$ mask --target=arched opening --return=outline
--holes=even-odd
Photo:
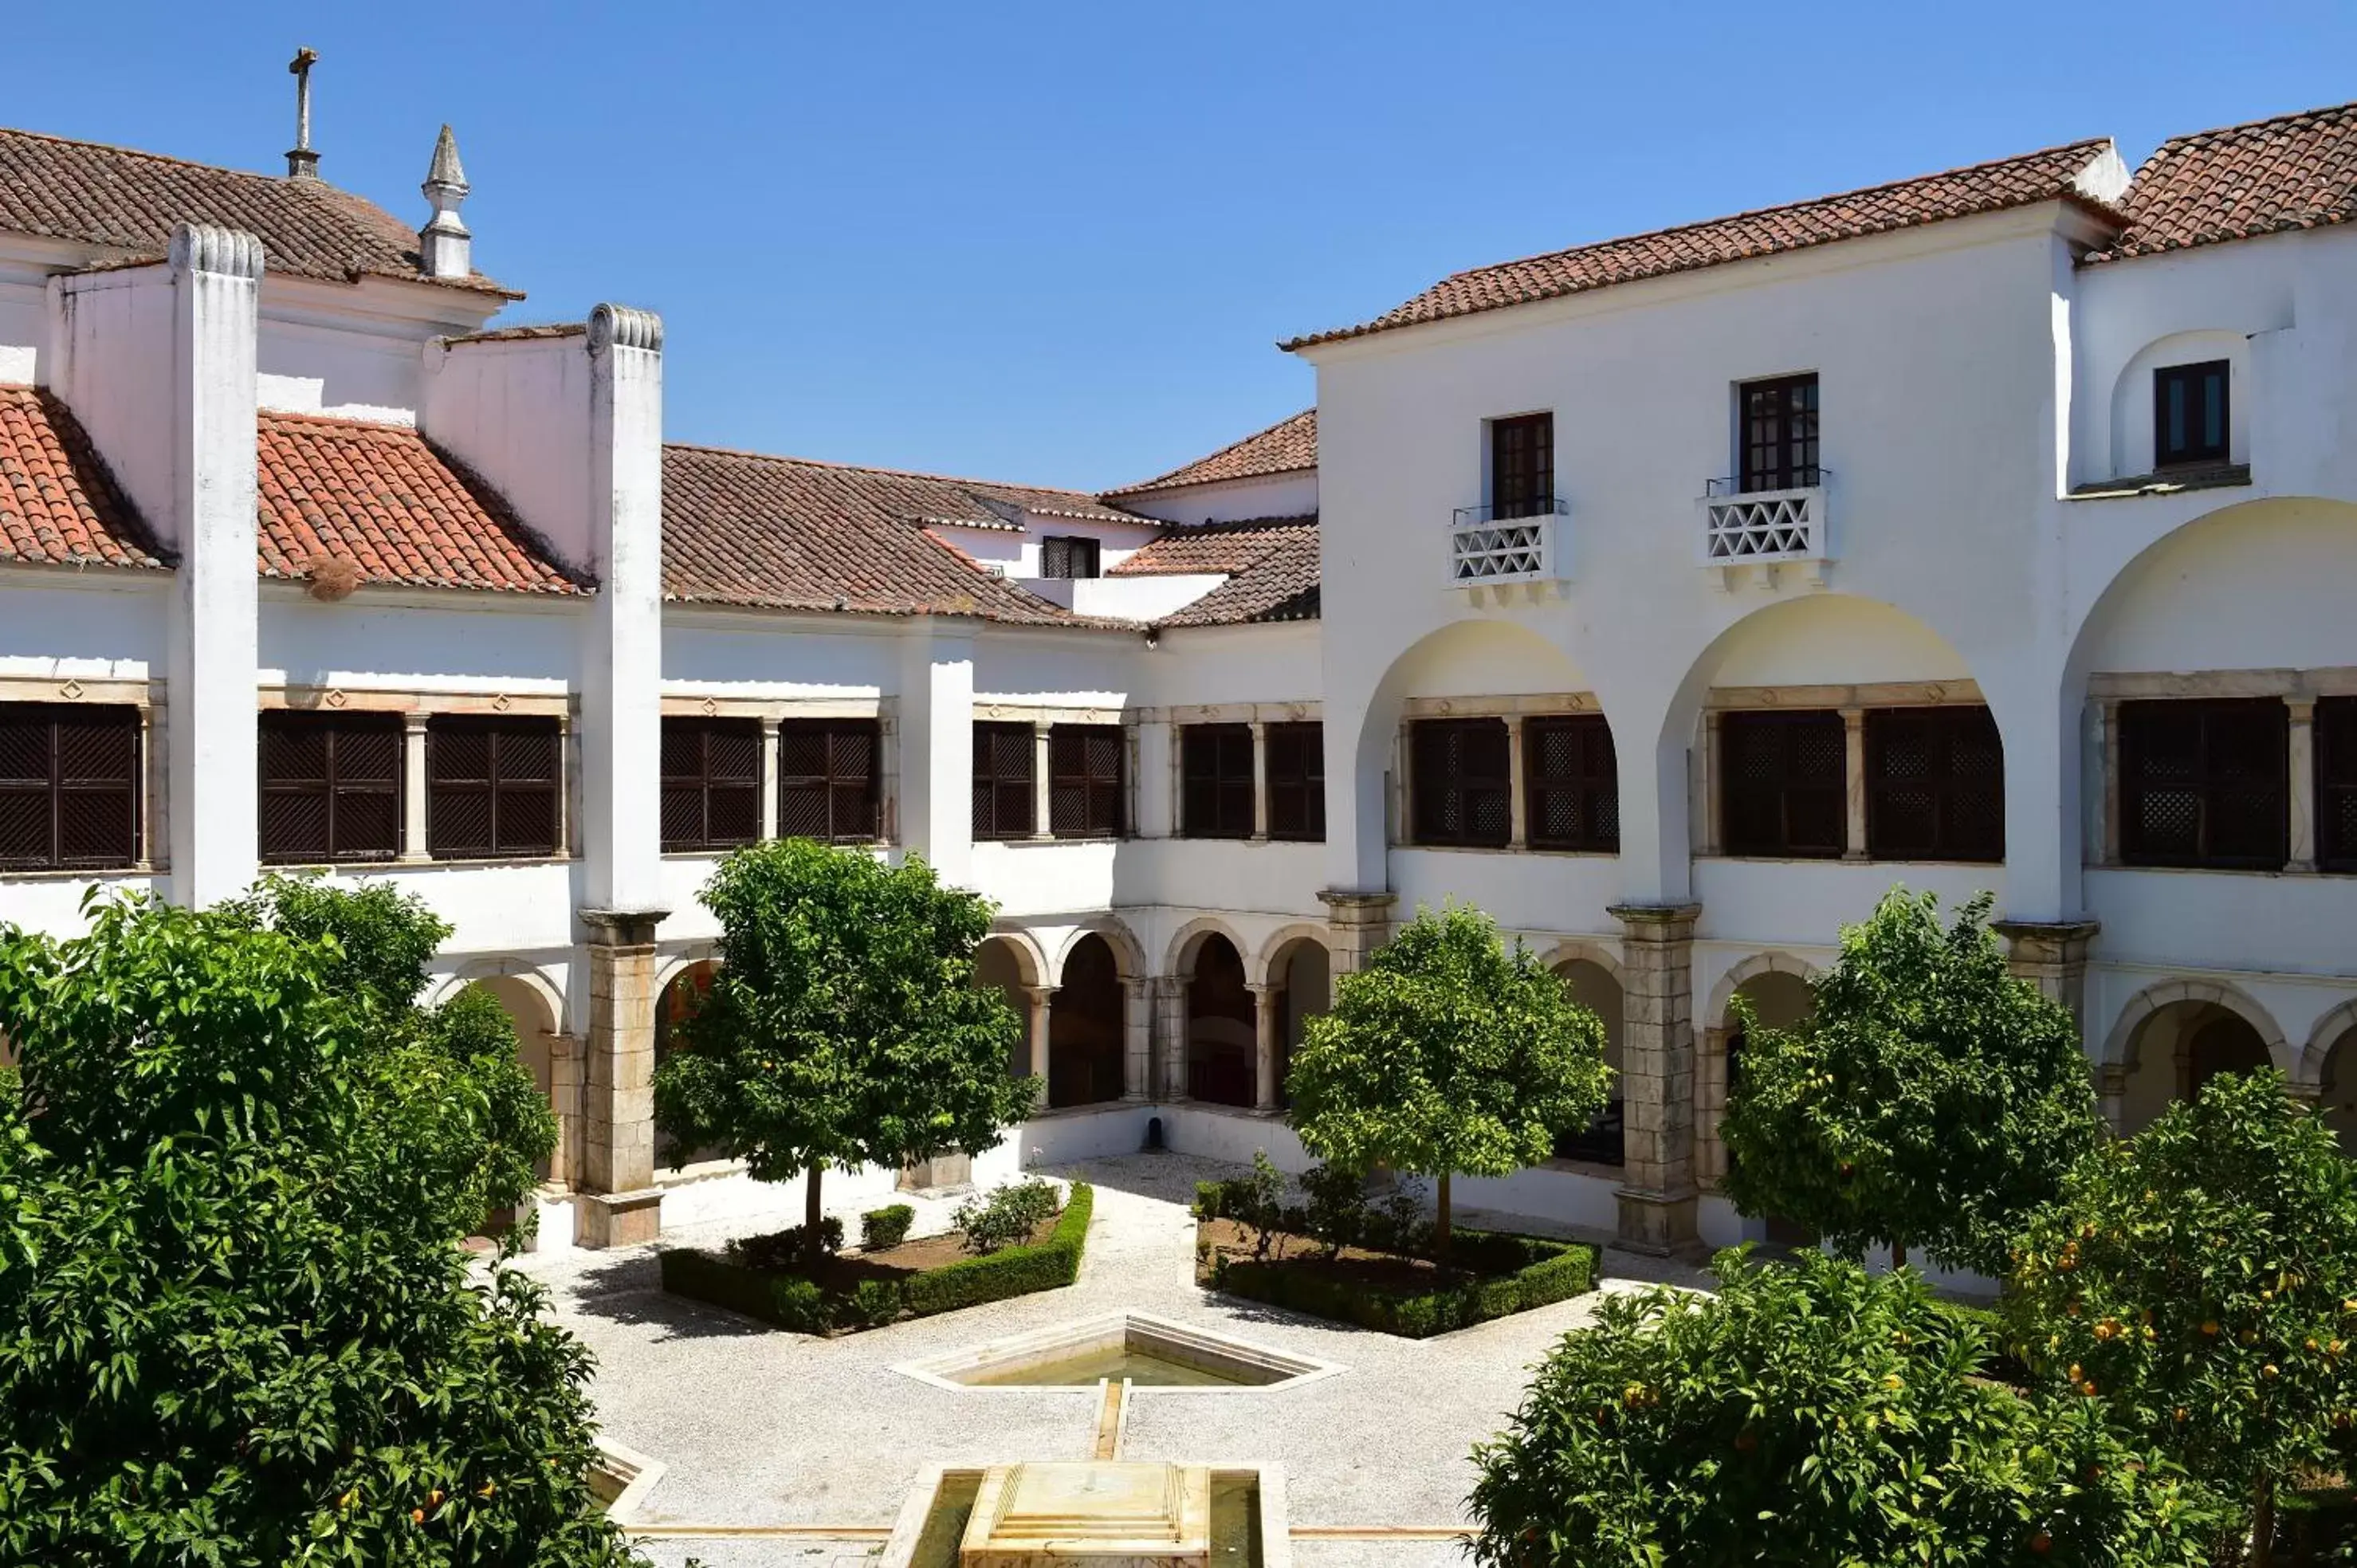
[[[1111,945],[1092,931],[1080,937],[1065,958],[1060,982],[1050,1003],[1049,1053],[1049,1104],[1054,1108],[1118,1101],[1123,1091],[1124,995],[1118,964]]]
[[[1187,1000],[1188,1094],[1205,1102],[1250,1108],[1255,1101],[1256,1000],[1247,986],[1242,956],[1227,938],[1215,932],[1199,940],[1189,967]]]
[[[974,956],[974,984],[978,988],[997,990],[1025,1027],[1009,1047],[1007,1069],[1011,1077],[1023,1078],[1031,1074],[1029,1055],[1030,1016],[1025,956],[1014,942],[1005,938],[990,938],[977,946]]]
[[[546,996],[529,981],[516,975],[490,975],[471,981],[467,988],[482,992],[500,1006],[517,1033],[519,1060],[532,1074],[536,1087],[558,1120],[560,1132],[556,1148],[535,1170],[541,1181],[569,1180],[573,1171],[566,1146],[572,1141],[575,1082],[559,1080],[561,1052],[557,1033],[559,1026]],[[570,1074],[571,1062],[563,1062]]]
[[[1749,1004],[1754,1027],[1788,1031],[1804,1024],[1813,1013],[1813,997],[1807,980],[1800,974],[1776,970],[1752,974],[1738,984],[1732,994]],[[1747,1026],[1731,1001],[1715,1029],[1718,1092],[1704,1143],[1709,1153],[1712,1179],[1723,1178],[1732,1161],[1719,1131],[1727,1100],[1740,1090]],[[1813,1245],[1815,1240],[1803,1228],[1780,1216],[1770,1215],[1759,1221],[1759,1238],[1773,1244],[1798,1247]]]
[[[718,972],[717,960],[705,959],[689,963],[674,973],[659,995],[656,1007],[654,1049],[656,1066],[660,1066],[674,1047],[675,1034],[693,1014],[705,993],[709,990]],[[716,1145],[681,1146],[658,1117],[656,1123],[658,1165],[671,1167],[725,1156],[726,1149]]]
[[[1319,942],[1306,938],[1293,941],[1279,950],[1270,963],[1270,982],[1280,988],[1280,1019],[1275,1070],[1277,1105],[1290,1106],[1289,1078],[1292,1060],[1304,1039],[1309,1021],[1329,1012],[1331,1005],[1331,972],[1329,950]]]
[[[2336,1134],[2343,1153],[2357,1157],[2357,1028],[2352,1028],[2341,1036],[2324,1058],[2321,1069],[2319,1110],[2328,1128]]]
[[[2160,1006],[2137,1025],[2128,1042],[2125,1079],[2119,1101],[2120,1133],[2139,1132],[2164,1112],[2171,1101],[2195,1099],[2204,1085],[2220,1074],[2264,1069],[2272,1062],[2265,1038],[2251,1022],[2234,1010],[2207,1000],[2180,1000]]]
[[[1587,1128],[1557,1137],[1555,1157],[1615,1166],[1625,1165],[1624,1099],[1620,1079],[1625,1008],[1622,986],[1609,970],[1590,960],[1574,959],[1556,965],[1555,972],[1563,978],[1573,999],[1596,1013],[1604,1026],[1605,1058],[1613,1074],[1608,1104]]]

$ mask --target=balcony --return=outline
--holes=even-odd
[[[1810,586],[1824,586],[1835,557],[1826,517],[1831,472],[1814,468],[1806,474],[1814,483],[1796,488],[1743,491],[1735,478],[1711,479],[1697,504],[1702,515],[1701,563],[1715,572],[1717,586],[1730,591],[1750,569],[1757,568],[1762,585],[1773,589],[1783,568],[1796,565]]]
[[[1467,591],[1477,605],[1485,594],[1502,605],[1519,591],[1534,600],[1559,591],[1569,576],[1563,518],[1567,514],[1567,503],[1559,497],[1536,512],[1518,507],[1516,514],[1499,518],[1489,505],[1456,509],[1449,532],[1448,584]]]

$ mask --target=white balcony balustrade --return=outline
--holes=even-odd
[[[1828,471],[1814,470],[1814,484],[1784,489],[1742,491],[1732,479],[1711,480],[1697,503],[1702,518],[1700,561],[1714,572],[1719,587],[1730,590],[1751,568],[1757,568],[1763,586],[1774,587],[1781,569],[1796,565],[1811,586],[1824,586],[1835,557],[1828,523]]]
[[[1515,515],[1494,516],[1491,506],[1459,508],[1454,514],[1449,532],[1448,581],[1452,587],[1468,590],[1477,604],[1486,593],[1501,604],[1520,591],[1534,599],[1559,590],[1570,576],[1565,534],[1567,503],[1559,498],[1542,504],[1544,511],[1517,507]]]

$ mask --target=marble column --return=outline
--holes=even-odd
[[[2295,874],[2313,874],[2317,869],[2317,792],[2315,738],[2315,700],[2308,697],[2287,697],[2288,805],[2288,852],[2287,871]]]
[[[576,1243],[590,1249],[633,1244],[652,1240],[659,1230],[661,1191],[653,1187],[654,1132],[651,1086],[656,1002],[654,931],[663,911],[582,910],[579,917],[587,927],[590,1011],[583,1060],[583,1155],[576,1210]]]
[[[1148,977],[1132,976],[1122,979],[1124,996],[1124,1100],[1141,1102],[1152,1098],[1154,986]]]
[[[1028,1003],[1028,1075],[1032,1080],[1034,1108],[1043,1110],[1049,1107],[1049,1101],[1050,1038],[1053,996],[1057,988],[1044,985],[1027,985],[1022,988]]]
[[[1154,976],[1154,1031],[1157,1045],[1160,1071],[1159,1095],[1166,1101],[1188,1099],[1189,1072],[1187,980],[1180,975]]]
[[[2014,975],[2033,982],[2044,995],[2065,1005],[2078,1024],[2083,1041],[2086,1034],[2085,1002],[2085,974],[2093,942],[2101,926],[2094,920],[2052,922],[1998,919],[1991,927],[2006,941],[2007,964]]]
[[[1867,792],[1863,708],[1846,707],[1839,710],[1845,727],[1845,772],[1846,831],[1844,860],[1860,863],[1867,859]]]
[[[1632,1251],[1661,1255],[1691,1248],[1696,1240],[1694,1119],[1695,1058],[1691,1013],[1691,950],[1698,906],[1628,905],[1609,910],[1623,926],[1624,1026],[1622,1071],[1626,1149],[1623,1185],[1617,1192],[1619,1245]]]
[[[427,802],[428,791],[428,714],[414,710],[404,713],[404,825],[401,861],[404,864],[424,864],[430,861]]]
[[[1254,1110],[1264,1113],[1274,1113],[1279,1106],[1278,1060],[1286,994],[1282,985],[1262,983],[1248,985],[1255,1001]]]

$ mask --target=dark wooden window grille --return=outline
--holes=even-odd
[[[1253,832],[1254,811],[1254,747],[1251,727],[1243,724],[1204,724],[1181,726],[1181,836],[1195,838],[1245,838]]]
[[[1601,714],[1530,719],[1524,722],[1523,752],[1527,843],[1534,848],[1617,853],[1620,840],[1617,762],[1609,725]]]
[[[1984,705],[1872,710],[1865,714],[1867,854],[1875,859],[2001,862],[2005,855],[2002,744],[1992,715]]]
[[[1723,845],[1728,854],[1802,858],[1840,856],[1846,847],[1846,734],[1840,713],[1830,711],[1741,711],[1721,714],[1719,744],[1720,805]]]
[[[2316,775],[2317,853],[2319,868],[2338,872],[2357,872],[2357,697],[2335,697],[2317,702],[2314,717]]]
[[[405,813],[404,721],[399,714],[272,711],[259,714],[259,858],[270,864],[368,863],[392,860],[401,854]]]
[[[779,725],[779,834],[787,837],[805,837],[838,843],[870,843],[880,837],[880,725],[875,720],[789,720]]]
[[[1045,536],[1041,542],[1041,576],[1051,579],[1092,579],[1100,576],[1101,543],[1097,539],[1077,536]]]
[[[1555,494],[1552,413],[1544,413],[1491,421],[1491,515],[1493,521],[1543,515],[1552,510]]]
[[[1125,739],[1122,725],[1059,725],[1050,728],[1049,830],[1057,837],[1117,837],[1125,831]]]
[[[999,840],[1031,837],[1035,832],[1036,800],[1034,730],[1029,724],[978,723],[973,728],[973,833],[977,840]]]
[[[1325,838],[1325,792],[1322,724],[1315,721],[1268,725],[1265,735],[1268,836],[1277,840],[1320,842]]]
[[[0,704],[0,870],[114,869],[131,865],[139,859],[141,825],[141,751],[138,711],[131,706],[27,703]]]
[[[729,848],[756,843],[760,832],[761,729],[758,719],[666,716],[662,720],[661,814],[662,846],[666,852],[690,852]]]
[[[1501,848],[1511,841],[1511,769],[1509,736],[1504,719],[1420,720],[1412,725],[1410,736],[1410,788],[1413,842],[1420,845]]]
[[[2155,409],[2155,467],[2226,462],[2230,452],[2229,364],[2225,360],[2160,368],[2154,372]]]
[[[2288,851],[2288,714],[2284,702],[2271,698],[2206,701],[2125,702],[2119,706],[2120,844],[2123,859],[2131,864],[2215,868],[2280,869]]]
[[[1738,389],[1741,425],[1739,489],[1746,493],[1812,487],[1820,483],[1818,376],[1811,373],[1746,383]]]
[[[436,859],[546,856],[558,853],[562,779],[560,728],[555,718],[447,715],[429,719],[427,734],[427,832],[429,854]]]

